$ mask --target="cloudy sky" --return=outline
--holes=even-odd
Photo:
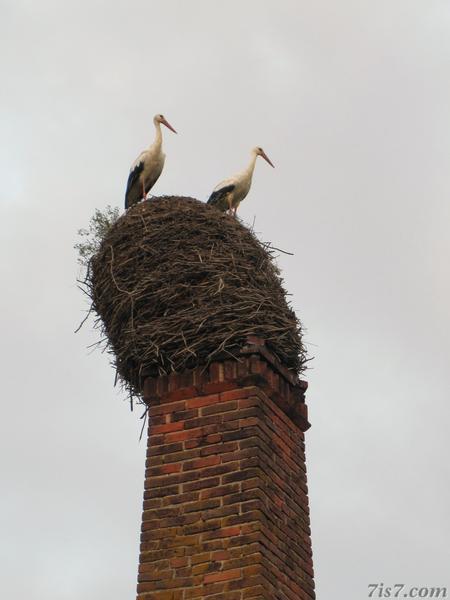
[[[262,145],[277,168],[258,162],[252,191],[241,207],[241,217],[254,225],[262,238],[296,254],[279,258],[292,301],[305,326],[311,356],[308,401],[313,428],[306,434],[314,553],[318,598],[366,599],[370,583],[449,586],[449,469],[448,465],[450,292],[449,266],[450,176],[450,3],[443,0],[226,0],[145,0],[0,0],[0,58],[2,79],[0,109],[1,346],[2,382],[0,532],[1,596],[10,600],[121,600],[135,595],[145,445],[138,442],[141,411],[131,413],[121,391],[113,388],[114,376],[106,355],[86,349],[97,338],[88,326],[73,334],[87,306],[75,283],[78,270],[73,245],[94,211],[109,204],[122,207],[128,166],[153,137],[152,115],[162,111],[180,134],[165,133],[166,169],[154,189],[155,194],[176,193],[206,199],[216,182],[245,166],[251,146]]]

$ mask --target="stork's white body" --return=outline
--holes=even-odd
[[[273,166],[272,164],[261,148],[254,148],[251,155],[251,159],[246,169],[225,180],[221,181],[214,189],[207,203],[218,208],[223,211],[232,211],[236,213],[238,207],[242,200],[246,197],[250,190],[257,157],[262,156]]]
[[[252,182],[252,178],[256,161],[256,154],[254,154],[247,168],[239,172],[227,179],[222,181],[215,187],[213,191],[218,191],[227,187],[233,186],[232,192],[228,192],[231,194],[231,206],[233,207],[241,202],[248,194],[250,190]]]
[[[169,126],[165,120],[157,120],[163,116],[158,114],[154,119],[154,123],[156,132],[154,141],[149,148],[143,151],[134,162],[131,167],[127,185],[125,204],[125,209],[145,198],[158,179],[162,172],[165,161],[165,155],[162,149],[162,141],[161,122]],[[172,127],[168,126],[174,131]]]
[[[134,162],[130,170],[131,173],[140,163],[143,163],[143,168],[139,176],[139,180],[142,186],[144,182],[146,191],[148,192],[157,180],[161,174],[164,166],[166,156],[162,150],[162,137],[160,134],[160,139],[155,139],[154,143],[147,149],[142,152]]]

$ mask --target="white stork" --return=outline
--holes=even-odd
[[[232,177],[221,182],[215,187],[207,202],[209,204],[216,207],[223,212],[229,211],[235,215],[240,202],[246,197],[250,189],[257,157],[260,156],[266,160],[272,167],[275,167],[261,147],[254,147],[251,153],[251,159],[249,164],[246,169],[240,172]]]
[[[162,140],[161,123],[175,133],[177,133],[174,128],[170,125],[162,114],[157,114],[153,119],[156,132],[155,139],[148,149],[144,150],[132,164],[128,178],[125,196],[125,210],[131,206],[146,198],[147,194],[154,185],[161,174],[164,165],[165,155],[162,150]]]

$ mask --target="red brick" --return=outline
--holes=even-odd
[[[205,575],[204,579],[204,583],[210,583],[214,582],[230,580],[235,579],[239,579],[241,576],[241,569],[234,569],[232,570]]]
[[[219,402],[219,394],[211,394],[213,395],[209,395],[188,399],[186,402],[186,407],[191,408],[201,407],[213,404]]]
[[[149,474],[152,476],[156,476],[165,474],[176,473],[180,471],[181,469],[181,464],[177,463],[173,463],[175,464],[168,464],[152,467],[149,470]]]
[[[202,490],[208,488],[214,488],[220,485],[220,477],[212,477],[211,478],[201,479],[196,479],[195,481],[186,483],[183,484],[183,491]]]
[[[184,428],[184,423],[182,422],[176,422],[172,423],[168,423],[160,425],[152,425],[151,428],[151,435],[162,433],[172,432],[180,430]]]
[[[219,464],[220,462],[220,456],[209,456],[207,457],[201,458],[190,461],[186,461],[183,466],[184,471],[195,469],[201,469],[201,468]]]
[[[222,402],[213,405],[204,407],[201,410],[203,416],[212,415],[225,412],[237,410],[238,405],[237,401],[226,402]]]
[[[238,448],[237,442],[227,442],[229,443],[214,444],[203,447],[200,451],[201,456],[206,456],[212,454],[221,454],[234,451]]]
[[[248,417],[243,419],[239,419],[239,426],[243,428],[244,427],[254,426],[258,424],[259,420],[257,417]]]
[[[204,537],[204,539],[209,539],[229,537],[240,535],[241,531],[241,526],[234,526],[232,527],[226,527],[212,532],[208,532]]]
[[[211,556],[212,560],[218,561],[222,561],[227,559],[230,558],[230,552],[228,551],[216,551],[218,552],[213,552]]]
[[[196,435],[200,435],[200,430],[198,429],[196,430],[177,431],[175,432],[166,434],[164,437],[164,443],[169,444],[175,442],[188,440],[195,437]]]
[[[219,393],[230,390],[235,388],[235,384],[232,382],[212,382],[206,383],[202,386],[202,391],[206,394]]]
[[[168,404],[156,405],[149,407],[149,414],[151,418],[155,415],[159,415],[181,411],[185,409],[185,402],[183,401],[181,402],[176,402]]]
[[[171,566],[176,568],[179,567],[183,567],[189,564],[189,559],[186,557],[175,557],[169,560]]]
[[[194,396],[198,394],[198,390],[194,385],[189,387],[183,387],[177,390],[173,390],[167,395],[167,399],[173,402],[181,399],[188,398]]]
[[[248,397],[251,393],[253,387],[243,387],[245,388],[240,388],[227,391],[221,393],[221,401],[223,402],[227,401],[236,400]]]
[[[234,483],[226,485],[222,485],[201,491],[200,496],[201,499],[205,499],[213,497],[223,497],[227,495],[239,491],[239,483]]]

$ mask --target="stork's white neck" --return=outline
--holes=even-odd
[[[155,123],[155,136],[154,140],[152,144],[152,147],[157,148],[161,148],[162,144],[162,137],[161,124],[158,120]]]
[[[252,152],[252,155],[249,163],[247,167],[244,171],[245,177],[251,180],[255,167],[257,157],[257,153]]]

